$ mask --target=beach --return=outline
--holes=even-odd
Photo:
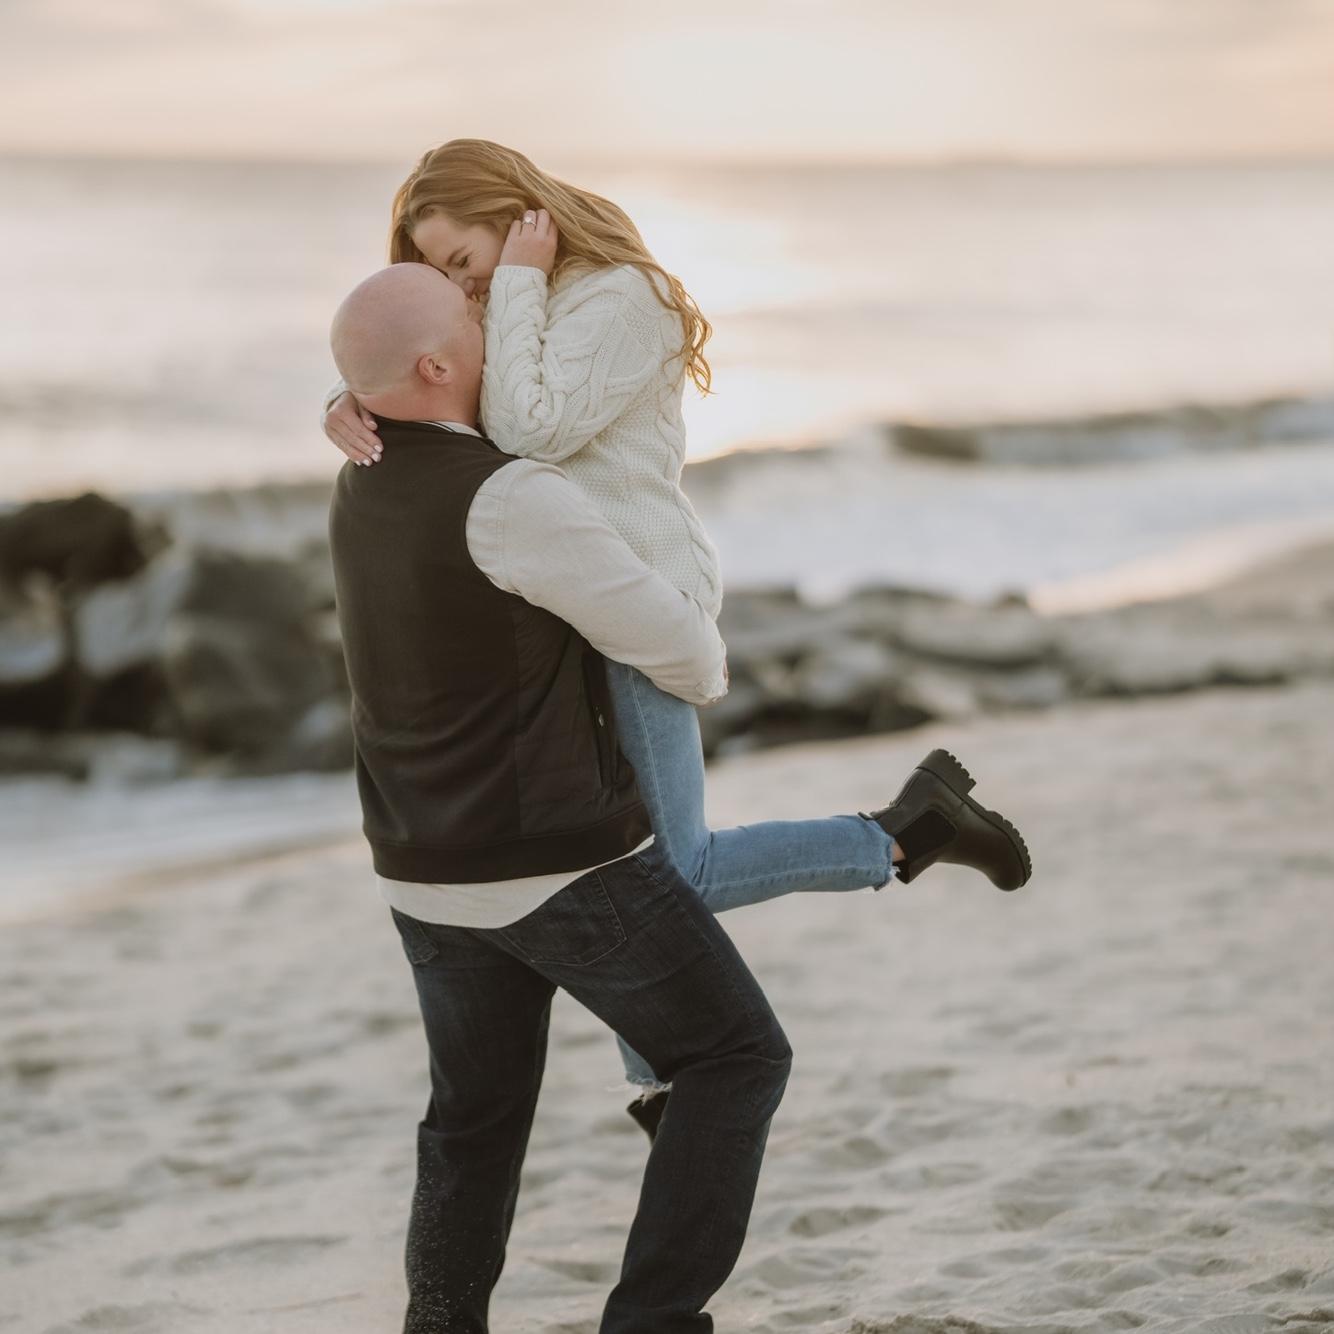
[[[623,204],[715,323],[716,394],[684,401],[690,442],[683,486],[722,557],[730,694],[701,715],[713,825],[874,810],[933,746],[949,748],[1028,841],[1036,872],[1014,895],[950,866],[877,892],[795,895],[721,918],[769,996],[795,1051],[741,1259],[710,1309],[721,1334],[1047,1334],[1131,1330],[1244,1334],[1334,1332],[1334,843],[1334,400],[1327,301],[1334,178],[1326,160],[1288,163],[612,166],[584,178]],[[403,1325],[403,1244],[429,1079],[411,970],[371,876],[351,765],[350,705],[327,541],[329,491],[342,458],[320,432],[315,409],[332,378],[327,323],[340,294],[378,265],[398,164],[1,160],[4,275],[15,299],[0,358],[0,847],[0,1334],[390,1334]],[[561,994],[507,1262],[491,1308],[496,1334],[592,1334],[618,1271],[649,1144],[632,1119],[613,1035]],[[98,353],[68,369],[71,327]],[[86,199],[98,200],[98,245],[86,246]]]
[[[715,824],[851,810],[885,799],[931,746],[947,746],[973,770],[980,797],[1016,820],[1035,856],[1034,880],[1012,896],[949,866],[879,892],[792,896],[720,918],[763,984],[795,1049],[792,1081],[774,1121],[747,1242],[735,1272],[711,1306],[718,1331],[1210,1331],[1321,1330],[1334,1323],[1334,1092],[1328,1028],[1334,993],[1329,790],[1334,783],[1334,683],[1320,681],[1061,708],[739,756],[710,768],[710,810]],[[371,879],[350,805],[346,822],[301,849],[201,861],[176,876],[143,833],[144,877],[124,853],[104,894],[60,901],[3,932],[4,1277],[0,1328],[54,1334],[118,1329],[183,1334],[395,1330],[405,1297],[401,1266],[416,1125],[427,1099],[425,1052],[408,963]],[[492,1304],[493,1327],[508,1334],[591,1334],[616,1273],[648,1146],[627,1115],[613,1039],[600,1023],[560,994],[508,1261]],[[179,809],[170,821],[177,864],[189,865],[191,820]],[[348,793],[327,775],[329,810]]]

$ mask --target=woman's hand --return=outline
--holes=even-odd
[[[323,428],[327,437],[357,465],[368,466],[380,458],[383,447],[377,433],[377,425],[372,415],[362,407],[350,391],[345,391],[331,405],[323,420]]]
[[[553,269],[558,241],[558,229],[546,209],[529,210],[512,222],[497,265],[515,265],[538,268],[549,277]]]

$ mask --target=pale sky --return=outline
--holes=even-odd
[[[451,137],[480,136],[510,144],[534,157],[817,158],[909,158],[1004,156],[1037,159],[1144,159],[1334,155],[1334,0],[672,0],[185,0],[0,0],[0,151],[167,156],[403,160]]]

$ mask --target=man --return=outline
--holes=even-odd
[[[551,997],[559,985],[605,1021],[671,1086],[669,1115],[659,1094],[652,1148],[621,1274],[604,1310],[600,1334],[686,1334],[713,1328],[703,1307],[734,1267],[745,1234],[771,1118],[786,1085],[792,1053],[761,989],[696,891],[652,851],[648,816],[613,733],[603,654],[637,668],[668,694],[702,705],[726,692],[725,648],[704,608],[645,565],[558,468],[506,455],[476,430],[483,347],[480,305],[431,266],[403,262],[372,275],[346,298],[333,321],[332,346],[340,372],[391,448],[373,470],[344,465],[329,516],[338,605],[352,694],[359,791],[376,873],[413,970],[430,1053],[432,1097],[418,1131],[418,1174],[407,1238],[408,1334],[485,1330],[490,1294],[501,1271],[543,1067]],[[934,750],[880,813],[903,881],[939,860],[971,865],[1008,890],[1030,873],[1017,831],[966,795],[973,781],[953,757]]]
[[[551,998],[561,986],[640,1051],[673,1090],[650,1153],[620,1275],[603,1311],[600,1334],[682,1334],[713,1329],[703,1307],[733,1269],[744,1239],[771,1118],[785,1089],[792,1052],[763,992],[717,921],[683,880],[643,853],[652,838],[633,775],[612,737],[601,650],[616,652],[670,692],[702,704],[724,693],[724,646],[705,611],[638,560],[581,491],[554,467],[507,456],[476,430],[483,342],[480,306],[431,266],[399,263],[372,275],[344,300],[332,325],[337,368],[393,445],[374,469],[343,466],[329,516],[338,605],[352,693],[359,790],[376,872],[413,971],[430,1054],[431,1098],[418,1131],[418,1167],[405,1252],[409,1297],[403,1334],[468,1334],[486,1330],[490,1294],[501,1272],[543,1068]]]

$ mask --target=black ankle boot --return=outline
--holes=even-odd
[[[905,859],[895,864],[900,878],[907,883],[937,861],[968,866],[984,873],[997,888],[1009,891],[1022,886],[1031,876],[1031,859],[1023,839],[1009,821],[980,805],[968,795],[975,781],[953,755],[937,748],[915,768],[890,806],[863,816],[876,822],[899,843]]]
[[[635,1099],[627,1108],[628,1114],[644,1129],[652,1143],[655,1139],[658,1127],[670,1093],[670,1089],[661,1089]]]

